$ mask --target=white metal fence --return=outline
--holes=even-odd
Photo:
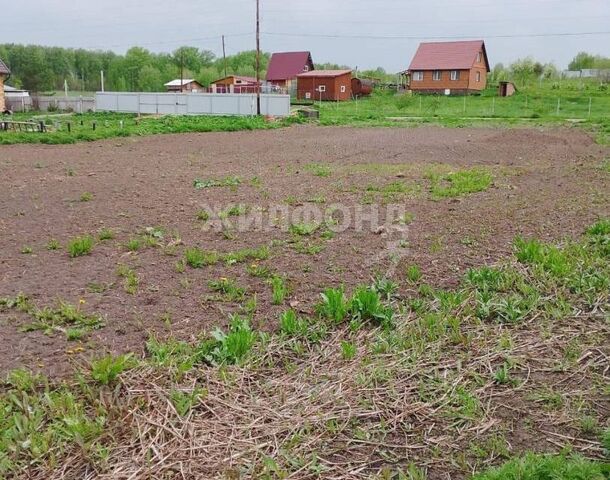
[[[39,111],[43,112],[52,111],[69,111],[79,113],[83,113],[96,110],[95,98],[91,97],[79,97],[41,96],[36,94],[26,97],[21,97],[5,96],[6,104],[7,108],[14,112]]]
[[[197,115],[256,115],[256,95],[250,94],[179,93],[148,93],[116,92],[98,92],[95,97],[97,111],[106,111],[128,113],[154,114]],[[290,112],[290,97],[286,95],[279,95],[261,94],[261,111],[262,115],[281,116],[288,116]]]

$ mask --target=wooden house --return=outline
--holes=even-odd
[[[351,70],[315,70],[313,71],[300,74],[297,78],[297,99],[302,100],[335,101],[343,101],[350,100],[352,95],[352,74]]]
[[[164,84],[166,91],[174,93],[202,93],[206,92],[206,88],[194,79],[176,79]]]
[[[485,44],[481,39],[474,41],[438,42],[420,44],[407,72],[410,78],[410,89],[415,92],[441,94],[462,94],[475,93],[485,89],[487,82],[487,75],[490,70]]]
[[[0,59],[0,113],[4,112],[6,109],[5,97],[4,84],[5,80],[9,77],[10,71],[7,65]]]
[[[267,82],[276,86],[290,90],[298,75],[305,72],[313,71],[315,67],[312,60],[311,53],[307,51],[301,52],[286,52],[274,53],[271,58],[269,64],[266,77]]]
[[[256,93],[257,82],[256,78],[236,75],[229,75],[229,76],[216,80],[210,84],[210,91],[217,93]]]

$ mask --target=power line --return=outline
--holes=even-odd
[[[263,35],[274,36],[297,37],[332,38],[345,39],[368,39],[391,40],[415,40],[438,39],[448,40],[451,39],[458,39],[481,38],[485,39],[494,38],[523,38],[546,37],[579,36],[608,35],[610,31],[599,31],[595,32],[567,32],[531,34],[504,34],[482,35],[466,35],[444,36],[423,36],[401,35],[353,35],[331,34],[290,33],[270,32],[262,32]]]

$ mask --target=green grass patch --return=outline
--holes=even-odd
[[[438,200],[448,198],[453,198],[487,190],[493,184],[493,176],[488,172],[482,169],[474,168],[441,174],[433,171],[427,172],[426,177],[431,181],[430,193],[433,200]]]

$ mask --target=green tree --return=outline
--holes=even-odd
[[[585,52],[579,52],[568,65],[568,70],[575,71],[585,69],[589,69],[594,68],[595,58],[594,56]]]

